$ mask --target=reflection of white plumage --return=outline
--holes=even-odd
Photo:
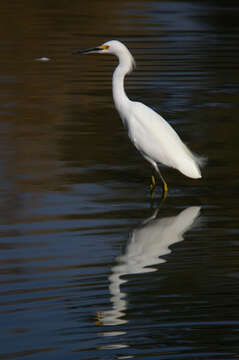
[[[124,299],[125,295],[120,289],[120,285],[128,281],[122,278],[123,275],[151,272],[158,269],[151,266],[167,261],[161,257],[170,253],[169,247],[174,244],[183,240],[183,234],[192,227],[193,223],[199,215],[200,207],[189,207],[178,214],[177,216],[161,218],[157,218],[158,211],[156,210],[152,216],[144,221],[140,226],[133,230],[129,238],[124,254],[117,257],[117,265],[112,267],[112,274],[109,276],[111,299],[114,309],[102,312],[101,323],[105,325],[115,325],[127,322],[122,317],[127,307],[127,301]]]
[[[115,106],[124,124],[128,131],[128,135],[135,146],[145,159],[150,162],[163,183],[164,198],[167,194],[167,185],[159,170],[157,163],[161,163],[178,170],[185,175],[191,178],[201,178],[201,173],[199,167],[202,163],[202,159],[193,154],[181,140],[173,128],[156,112],[142,103],[129,100],[124,89],[124,78],[127,73],[131,72],[135,64],[133,57],[125,45],[120,42],[115,40],[111,40],[98,47],[77,52],[76,54],[94,52],[106,54],[112,54],[117,56],[119,60],[119,64],[113,74],[113,95]],[[153,192],[156,185],[155,177],[152,176],[151,192]]]
[[[157,214],[157,209],[151,218],[147,219],[142,225],[134,230],[131,235],[124,255],[119,257],[121,263],[123,268],[125,273],[142,273],[154,271],[157,270],[149,266],[156,264],[160,264],[166,261],[161,256],[168,254],[172,251],[168,248],[173,244],[183,240],[183,233],[189,229],[198,215],[199,215],[200,207],[189,207],[174,217],[156,218]]]

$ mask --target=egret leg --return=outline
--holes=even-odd
[[[162,199],[165,200],[167,196],[168,191],[168,187],[166,182],[161,173],[157,165],[157,163],[153,162],[153,164],[152,162],[153,166],[155,169],[158,175],[162,182],[162,188],[163,190],[162,195]]]
[[[151,196],[154,197],[155,189],[156,185],[156,181],[154,175],[152,175],[152,180],[150,186]]]
[[[158,170],[159,177],[161,178],[163,187],[163,192],[162,196],[163,200],[166,199],[168,191],[168,187],[167,184],[160,171]]]
[[[161,179],[162,183],[163,192],[162,193],[162,200],[165,200],[167,196],[168,191],[168,187],[166,182],[161,173],[156,162],[144,154],[142,155],[146,158],[145,159],[149,161],[155,170],[159,178]],[[154,197],[156,184],[155,176],[153,174],[152,177],[152,181],[150,185],[151,194],[152,198]]]

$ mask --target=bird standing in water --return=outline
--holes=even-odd
[[[111,40],[97,47],[76,52],[75,54],[97,53],[104,54],[110,54],[115,55],[120,61],[113,74],[112,85],[114,103],[117,110],[128,133],[129,138],[144,158],[152,165],[162,182],[163,188],[163,198],[165,199],[168,191],[168,187],[158,167],[158,162],[165,165],[176,169],[186,176],[195,179],[201,178],[200,166],[203,162],[202,158],[192,153],[182,141],[176,132],[157,112],[140,102],[131,101],[126,95],[124,87],[124,77],[133,70],[135,66],[135,62],[133,57],[127,47],[119,41],[115,40]],[[152,196],[153,196],[157,182],[153,174],[150,187]]]

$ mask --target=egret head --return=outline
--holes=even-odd
[[[73,53],[74,55],[83,54],[93,53],[108,54],[112,54],[118,57],[120,62],[123,63],[127,62],[129,65],[129,71],[133,70],[135,67],[135,62],[133,57],[128,49],[124,44],[117,40],[110,40],[97,47],[84,50]]]

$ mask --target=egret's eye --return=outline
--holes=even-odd
[[[105,50],[109,49],[109,46],[107,45],[103,45],[99,47],[101,48],[99,49]]]

